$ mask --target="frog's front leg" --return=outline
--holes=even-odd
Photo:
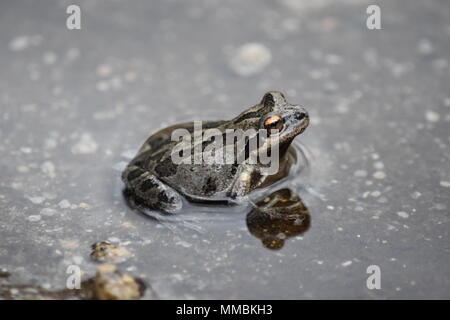
[[[140,167],[132,165],[125,169],[122,175],[122,179],[128,189],[132,190],[138,197],[144,200],[145,204],[151,208],[161,210],[170,213],[177,213],[182,207],[182,199],[179,193],[161,181],[154,175],[150,172]]]
[[[249,165],[250,166],[244,166],[239,174],[238,178],[236,180],[233,184],[229,192],[228,191],[228,196],[234,199],[245,196],[261,184],[264,178],[262,174],[258,169],[253,166]]]

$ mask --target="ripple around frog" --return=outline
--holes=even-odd
[[[268,195],[275,192],[279,189],[291,187],[290,183],[301,176],[306,178],[309,174],[310,170],[310,165],[311,153],[304,145],[294,140],[289,151],[290,163],[284,176],[280,179],[274,181],[255,190],[248,196],[239,201],[235,202],[231,201],[227,204],[223,203],[193,203],[183,199],[183,208],[181,212],[176,214],[169,214],[161,212],[157,210],[148,209],[140,205],[133,195],[125,190],[123,190],[124,197],[128,205],[133,209],[174,231],[181,227],[190,229],[201,233],[203,230],[202,223],[215,223],[220,222],[221,225],[231,225],[236,224],[235,220],[243,220],[235,218],[239,215],[248,214],[252,209],[257,207],[256,202]]]

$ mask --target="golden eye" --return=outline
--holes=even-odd
[[[272,130],[277,130],[280,132],[283,128],[283,121],[281,117],[277,115],[272,115],[265,119],[263,124],[265,129],[269,131]]]

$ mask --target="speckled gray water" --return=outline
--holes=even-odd
[[[160,298],[450,298],[450,219],[450,79],[448,54],[450,50],[450,5],[445,1],[379,1],[382,11],[382,30],[369,31],[365,25],[367,0],[330,1],[157,1],[78,1],[82,11],[82,30],[66,30],[66,1],[3,1],[0,5],[0,68],[0,266],[10,272],[10,284],[34,284],[53,291],[65,288],[67,265],[78,264],[89,278],[98,266],[89,256],[91,244],[102,240],[120,244],[135,255],[118,265],[122,271],[145,278]],[[244,212],[214,213],[200,215],[193,226],[175,221],[162,224],[130,209],[123,200],[120,172],[149,134],[170,124],[188,120],[228,119],[257,102],[265,91],[275,89],[285,92],[288,101],[306,106],[313,122],[299,139],[312,153],[309,173],[291,180],[290,187],[301,197],[311,214],[311,224],[307,232],[287,239],[280,250],[268,250],[247,229]],[[366,267],[377,264],[381,269],[381,290],[366,289]]]

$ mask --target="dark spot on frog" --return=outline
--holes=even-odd
[[[306,114],[303,112],[299,113],[297,113],[294,115],[295,119],[300,121],[301,120],[304,118],[305,118]]]
[[[164,143],[165,141],[164,136],[160,136],[153,139],[149,140],[148,144],[152,150],[156,150],[160,148]]]
[[[216,137],[218,138],[218,136],[211,136],[208,140],[202,142],[202,151],[205,151],[205,148],[211,144],[212,143],[216,141]],[[225,145],[227,144],[227,133],[222,133],[221,138],[222,139],[221,142],[224,146]],[[220,140],[219,141],[220,143]],[[234,141],[233,142],[234,144]]]
[[[220,121],[211,121],[206,123],[202,125],[204,129],[216,128],[221,125],[225,123],[227,121],[223,121],[224,120]]]
[[[209,177],[206,182],[206,183],[203,187],[203,192],[207,195],[209,195],[214,194],[214,193],[217,189],[216,180],[210,177]]]
[[[159,185],[155,183],[152,180],[148,179],[142,183],[140,187],[140,191],[144,193],[150,189]]]
[[[260,180],[262,176],[260,172],[258,171],[253,171],[251,174],[250,179],[251,185],[257,185]]]
[[[173,197],[169,198],[166,193],[167,192],[161,191],[158,195],[158,200],[164,203],[173,203],[175,199]]]
[[[156,173],[160,176],[163,177],[171,176],[175,174],[177,170],[177,165],[174,164],[171,158],[166,158],[166,159],[159,163],[155,168]]]
[[[142,175],[144,171],[142,169],[138,168],[134,170],[129,173],[127,178],[128,178],[129,181],[131,181],[135,179],[141,175]]]
[[[137,160],[139,161],[135,161],[133,164],[138,167],[143,167],[144,161],[145,160]]]
[[[268,94],[265,94],[262,100],[262,104],[265,106],[269,106],[273,107],[275,104],[275,100],[272,94],[270,93],[266,93]]]
[[[245,113],[238,118],[237,118],[232,122],[236,123],[239,123],[245,120],[253,118],[256,118],[260,116],[260,111],[254,111],[256,112],[251,112]]]

